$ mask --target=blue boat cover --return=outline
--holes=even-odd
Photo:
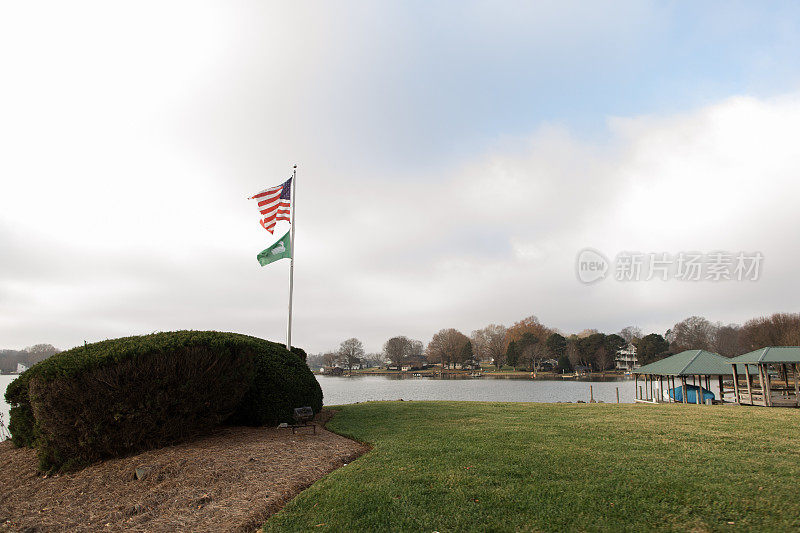
[[[714,400],[715,398],[714,393],[704,388],[701,388],[695,385],[687,385],[686,388],[687,403],[697,403],[697,399],[698,389],[702,390],[702,403],[709,399]],[[669,390],[669,396],[677,402],[683,402],[683,387],[680,386]]]

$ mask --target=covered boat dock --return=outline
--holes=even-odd
[[[717,382],[720,393],[719,402],[725,401],[725,376],[732,376],[731,360],[714,353],[703,350],[688,350],[638,368],[634,371],[635,387],[635,401],[651,403],[694,403],[701,404],[706,397],[710,397],[711,385],[713,381]],[[730,402],[734,398],[729,394]],[[643,384],[638,383],[641,377]]]
[[[737,402],[742,405],[755,405],[771,407],[800,407],[800,347],[785,347],[767,347],[727,360],[732,369],[734,392]],[[754,382],[753,375],[757,376],[758,383]]]

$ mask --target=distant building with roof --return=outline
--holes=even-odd
[[[636,348],[632,343],[628,343],[623,349],[619,350],[615,358],[615,369],[617,370],[629,372],[639,367],[638,360],[636,356]]]

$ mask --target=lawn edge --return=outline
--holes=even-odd
[[[356,439],[328,428],[327,424],[339,411],[334,408],[342,406],[333,406],[331,407],[324,407],[315,418],[315,422],[325,430],[357,443],[362,447],[361,451],[350,455],[345,460],[341,465],[326,473],[322,476],[303,485],[299,491],[293,494],[287,494],[270,505],[269,515],[250,527],[240,529],[240,531],[252,531],[263,532],[266,525],[266,522],[281,511],[290,503],[314,485],[340,469],[344,466],[357,460],[373,450],[374,446],[370,443]]]

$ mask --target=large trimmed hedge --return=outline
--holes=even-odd
[[[322,390],[304,360],[305,352],[294,347],[291,353],[280,344],[240,334],[203,331],[179,331],[103,341],[62,352],[32,367],[7,387],[6,400],[11,406],[10,432],[15,445],[36,447],[42,470],[69,469],[95,461],[174,443],[207,431],[223,422],[247,425],[270,425],[291,420],[294,407],[309,405],[317,412],[322,408]]]

